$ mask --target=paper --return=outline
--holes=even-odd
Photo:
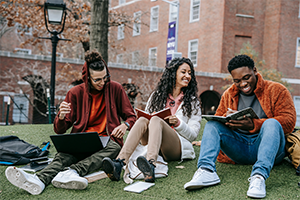
[[[125,191],[133,192],[138,193],[140,193],[155,185],[155,183],[151,183],[138,181],[130,185],[125,187],[124,190]]]

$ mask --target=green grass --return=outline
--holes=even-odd
[[[206,199],[248,199],[246,193],[249,184],[248,181],[252,166],[248,165],[236,165],[216,163],[217,171],[222,183],[218,185],[191,192],[184,190],[183,186],[186,182],[190,181],[196,169],[196,165],[199,152],[199,147],[194,147],[197,159],[181,162],[183,163],[173,162],[169,162],[169,176],[165,178],[156,179],[155,186],[139,194],[122,191],[126,185],[123,181],[113,182],[107,178],[89,184],[86,190],[81,191],[77,190],[72,190],[58,189],[50,185],[38,196],[34,196],[12,185],[5,177],[5,170],[8,166],[0,166],[0,200],[15,199],[49,199],[62,200],[93,199]],[[300,181],[300,177],[295,175],[295,169],[286,160],[279,165],[274,167],[269,178],[266,182],[267,196],[265,199],[300,199],[300,188],[296,185]],[[0,136],[9,135],[15,135],[28,142],[39,146],[42,142],[50,140],[49,135],[55,134],[52,125],[16,125],[12,126],[0,126]],[[54,157],[55,153],[55,148],[51,145],[49,157]],[[183,169],[174,168],[179,165],[184,166]],[[198,138],[200,141],[202,133]]]

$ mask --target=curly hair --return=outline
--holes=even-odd
[[[249,69],[253,69],[254,67],[254,62],[249,56],[245,55],[240,55],[236,56],[229,61],[228,66],[228,70],[231,74],[231,71],[237,68],[244,67],[248,67]]]
[[[85,60],[87,64],[89,70],[90,69],[97,71],[101,71],[104,70],[105,66],[105,64],[102,57],[98,51],[96,50],[92,50],[94,51],[87,51],[85,54]]]
[[[182,57],[184,58],[176,58],[171,61],[166,67],[158,84],[152,95],[152,97],[150,101],[149,110],[150,113],[159,111],[165,108],[166,102],[176,85],[176,74],[179,67],[180,66],[185,63],[189,65],[191,70],[191,80],[187,87],[182,88],[183,95],[183,115],[190,117],[192,115],[193,109],[192,103],[195,103],[196,107],[200,106],[200,101],[198,98],[197,91],[198,93],[197,84],[194,68],[192,63],[190,59]],[[198,109],[195,109],[195,114],[198,114]]]

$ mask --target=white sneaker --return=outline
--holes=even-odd
[[[255,198],[264,198],[266,196],[265,181],[264,177],[261,177],[263,176],[257,174],[249,178],[248,180],[250,183],[249,188],[247,192],[247,196]]]
[[[25,172],[21,169],[11,166],[7,168],[5,172],[6,178],[14,185],[28,192],[33,195],[37,195],[41,193],[44,189],[45,188],[45,184],[35,175],[37,174],[30,174]]]
[[[203,187],[208,186],[214,185],[220,183],[220,180],[216,172],[211,172],[204,170],[200,168],[198,168],[198,169],[195,173],[191,181],[185,184],[184,187],[186,190],[190,190],[199,189]]]
[[[53,178],[52,183],[55,187],[59,188],[70,189],[85,189],[88,185],[88,180],[84,178],[79,176],[79,175],[75,170],[71,169],[68,170],[60,172]]]

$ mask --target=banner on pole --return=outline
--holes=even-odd
[[[175,51],[175,45],[176,29],[176,21],[174,21],[169,23],[168,35],[167,46],[167,52],[166,60],[167,64],[171,59],[172,61],[172,56]]]

